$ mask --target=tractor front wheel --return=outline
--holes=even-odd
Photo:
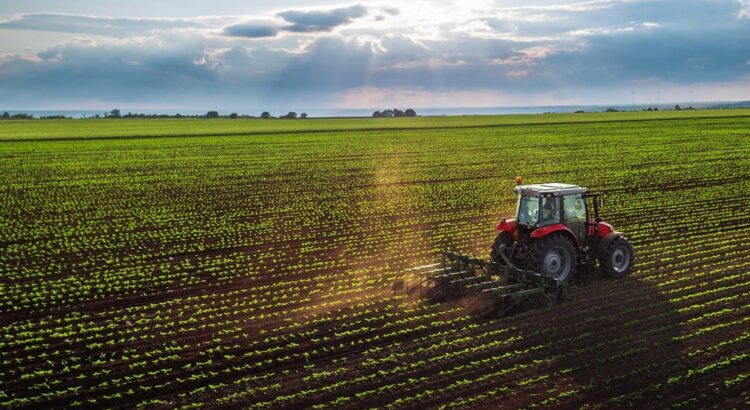
[[[618,236],[612,240],[601,255],[599,261],[602,272],[605,276],[617,278],[627,276],[632,270],[634,259],[634,251],[628,240],[622,236]]]
[[[567,284],[571,282],[574,276],[577,263],[577,256],[575,248],[573,244],[568,238],[561,234],[557,233],[553,233],[533,243],[526,260],[526,268],[535,272],[540,273],[555,280],[560,284]]]

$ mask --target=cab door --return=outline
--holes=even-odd
[[[587,237],[586,229],[587,231],[586,216],[587,218],[586,204],[582,194],[574,194],[572,195],[565,195],[563,198],[563,223],[577,236],[579,244],[584,244]]]

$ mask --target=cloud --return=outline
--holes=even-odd
[[[737,17],[740,19],[750,19],[750,1],[748,0],[738,0],[738,1],[740,8],[738,12],[737,13]]]
[[[163,30],[179,28],[199,28],[204,26],[199,22],[179,19],[126,18],[115,18],[60,14],[27,14],[15,19],[0,22],[0,29],[29,30],[70,33],[90,34],[114,37],[118,37],[151,32],[155,30]]]
[[[400,14],[400,10],[398,8],[392,7],[385,7],[381,10],[386,13],[392,16],[396,16]]]
[[[268,19],[264,20],[247,20],[224,27],[222,31],[226,35],[236,37],[254,38],[273,37],[282,32],[307,33],[328,32],[338,27],[350,24],[356,19],[366,16],[369,10],[366,6],[355,5],[327,10],[288,10],[275,14],[281,21]],[[397,15],[399,10],[392,8],[384,8],[384,12],[390,15]]]
[[[292,32],[299,32],[303,33],[329,31],[339,26],[351,23],[355,19],[367,15],[368,9],[361,5],[353,5],[353,6],[323,11],[317,11],[313,10],[309,11],[291,10],[279,13],[277,15],[292,24],[287,29]]]
[[[276,21],[270,20],[259,20],[248,20],[235,24],[230,25],[223,28],[223,34],[230,36],[237,37],[254,38],[273,37],[277,35],[284,27]]]
[[[0,87],[13,95],[14,104],[28,104],[36,107],[41,103],[55,103],[86,100],[147,102],[153,100],[178,99],[185,91],[216,83],[215,65],[210,60],[201,46],[187,42],[175,42],[170,44],[148,41],[105,45],[88,42],[73,42],[38,53],[34,59],[20,57],[0,64]]]

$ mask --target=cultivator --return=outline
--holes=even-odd
[[[525,304],[548,306],[563,298],[567,293],[568,284],[536,272],[519,269],[511,265],[485,260],[453,251],[444,251],[442,262],[418,267],[411,269],[416,277],[415,285],[410,288],[412,292],[418,289],[422,291],[422,295],[433,301],[442,301],[461,298],[468,302],[475,312],[484,315],[504,315]]]

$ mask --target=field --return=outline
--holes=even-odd
[[[262,120],[70,120],[0,121],[0,406],[16,408],[67,407],[119,408],[156,407],[421,408],[425,407],[746,408],[750,400],[750,109],[640,113],[572,114],[396,119]],[[606,193],[603,217],[630,237],[638,255],[632,276],[615,280],[581,274],[566,303],[493,320],[473,316],[458,303],[431,304],[391,289],[410,267],[433,262],[443,248],[456,248],[487,256],[497,220],[514,212],[514,176],[530,182],[569,182]]]

